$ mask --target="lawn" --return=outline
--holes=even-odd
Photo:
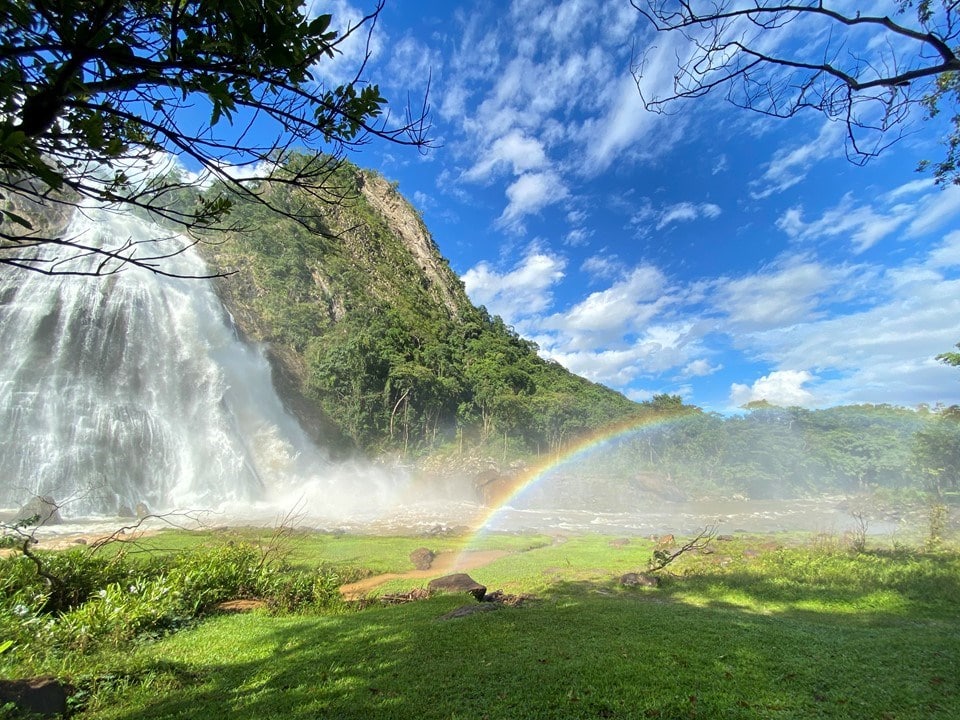
[[[447,620],[441,616],[474,600],[468,596],[440,596],[400,605],[371,605],[362,610],[343,608],[321,614],[210,614],[187,629],[81,657],[50,657],[40,666],[22,661],[21,666],[65,676],[78,688],[75,717],[92,719],[177,718],[506,718],[959,718],[960,712],[960,554],[953,550],[925,551],[889,547],[858,554],[792,538],[744,537],[712,544],[712,553],[678,560],[658,588],[621,588],[618,575],[644,567],[653,543],[637,538],[624,546],[600,535],[557,538],[505,535],[482,538],[480,547],[506,550],[509,554],[469,574],[490,588],[535,596],[519,605]],[[410,569],[404,554],[421,545],[454,553],[464,549],[465,538],[378,538],[359,536],[307,536],[298,539],[296,562],[368,567],[378,573]],[[378,588],[379,594],[407,590],[427,581],[400,578]],[[7,657],[9,673],[18,663]]]

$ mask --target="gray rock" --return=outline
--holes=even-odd
[[[440,592],[454,593],[463,592],[472,594],[478,601],[482,601],[486,593],[486,587],[478,583],[465,573],[456,573],[431,580],[428,584],[428,589],[431,593]]]
[[[53,525],[62,524],[63,521],[59,512],[59,507],[54,499],[49,496],[35,496],[23,506],[19,509],[18,518],[24,519],[39,516],[38,525]]]

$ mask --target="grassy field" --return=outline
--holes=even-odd
[[[469,573],[490,589],[536,596],[519,605],[447,620],[443,615],[473,601],[469,596],[442,596],[401,605],[376,605],[315,615],[242,614],[209,616],[184,631],[89,655],[47,659],[42,665],[7,657],[6,673],[47,671],[68,678],[78,689],[75,717],[84,718],[450,718],[875,718],[885,720],[960,718],[960,553],[949,549],[930,552],[896,547],[852,553],[840,542],[767,536],[713,542],[710,555],[686,556],[670,567],[660,588],[623,588],[616,580],[623,573],[645,567],[653,543],[637,538],[622,546],[603,536],[567,537],[492,535],[470,547],[508,551],[499,560]],[[342,567],[345,576],[410,570],[409,551],[424,544],[436,552],[460,552],[463,538],[394,538],[294,534],[285,546],[294,562]],[[188,536],[166,533],[150,540],[156,548],[179,550],[224,539],[214,534]],[[426,580],[398,578],[376,589],[378,593],[397,592],[424,585]]]

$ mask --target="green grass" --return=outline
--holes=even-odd
[[[67,674],[79,689],[80,718],[126,720],[137,718],[470,718],[875,718],[885,720],[960,718],[960,554],[955,549],[934,553],[887,549],[860,555],[767,537],[713,543],[714,553],[678,560],[659,589],[620,588],[615,578],[645,565],[652,544],[639,538],[619,549],[599,535],[562,539],[502,535],[482,538],[481,545],[514,552],[470,574],[491,589],[537,594],[535,601],[453,620],[439,620],[442,615],[472,600],[454,596],[323,616],[273,616],[261,613],[210,617],[194,627],[155,641],[137,643],[122,651],[80,658],[46,670]],[[305,560],[355,564],[392,572],[410,568],[406,554],[419,545],[453,551],[465,546],[462,538],[385,538],[354,536],[310,536],[297,548]],[[400,580],[386,586],[405,590],[424,582]]]

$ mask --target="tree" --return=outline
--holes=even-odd
[[[951,365],[956,367],[960,367],[960,352],[945,352],[947,353],[942,353],[936,356],[936,359],[946,364]],[[960,351],[960,342],[956,346]]]
[[[681,40],[671,92],[663,96],[642,96],[646,109],[664,113],[672,101],[721,92],[735,105],[775,117],[789,117],[811,109],[845,125],[848,157],[861,165],[901,137],[917,107],[934,117],[944,104],[952,110],[951,129],[946,138],[946,157],[931,167],[937,183],[960,183],[960,72],[960,59],[954,49],[960,32],[960,7],[952,0],[896,0],[896,21],[888,16],[836,10],[821,0],[789,2],[712,0],[702,1],[630,0],[635,8],[659,31]],[[644,58],[634,72],[643,95],[641,79],[647,69]]]
[[[330,88],[318,79],[317,66],[336,57],[349,37],[373,31],[383,0],[361,21],[336,32],[329,13],[311,17],[307,5],[297,0],[0,0],[0,263],[49,274],[110,274],[132,264],[164,275],[162,259],[178,252],[131,239],[111,247],[99,247],[79,237],[68,237],[50,218],[57,208],[69,210],[89,203],[148,210],[188,231],[228,228],[232,193],[270,205],[270,183],[261,182],[265,170],[273,183],[292,185],[331,203],[343,199],[332,179],[342,153],[374,139],[424,148],[427,144],[426,106],[417,117],[408,111],[399,124],[390,119],[378,87],[363,80],[366,60],[349,82]],[[211,192],[184,194],[194,183],[172,168],[171,155],[218,181]],[[39,205],[49,221],[35,220]],[[298,208],[283,208],[283,213],[298,217]],[[167,172],[156,163],[166,156]]]

